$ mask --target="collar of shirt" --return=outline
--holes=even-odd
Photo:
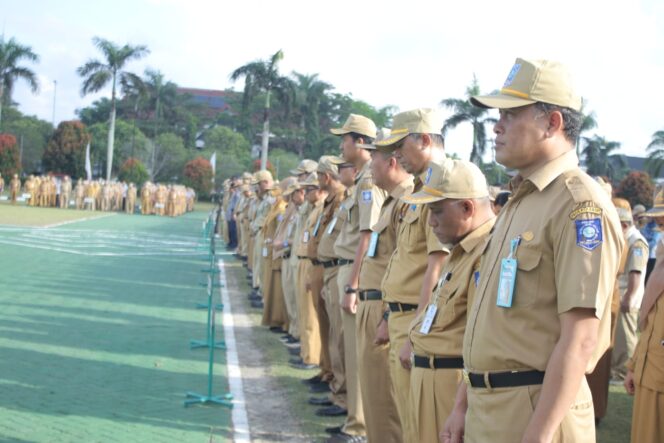
[[[388,195],[394,199],[398,199],[404,196],[412,191],[414,187],[414,176],[409,176],[409,177],[397,185]]]
[[[371,177],[371,173],[370,169],[371,161],[369,160],[368,162],[364,164],[362,168],[356,175],[354,182],[357,185],[365,176],[370,177]]]
[[[510,181],[510,187],[516,191],[524,180],[526,180],[535,185],[540,192],[544,189],[560,175],[565,172],[574,169],[578,167],[578,159],[575,151],[572,149],[554,159],[549,161],[533,172],[527,177],[523,177],[520,173]]]
[[[468,234],[461,241],[454,249],[455,252],[459,246],[465,253],[469,253],[484,239],[486,234],[490,232],[493,227],[497,218],[493,217],[484,223]]]

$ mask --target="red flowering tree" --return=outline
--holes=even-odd
[[[632,207],[638,204],[642,204],[647,208],[651,207],[653,203],[654,186],[650,177],[646,172],[638,171],[631,171],[619,184],[615,193],[617,197],[624,198],[629,201]]]
[[[141,187],[144,182],[148,180],[149,174],[141,161],[135,158],[128,158],[123,164],[120,169],[118,176],[119,179],[127,183],[134,183],[137,187]]]
[[[85,158],[86,146],[90,142],[91,137],[83,123],[79,121],[64,121],[59,124],[57,129],[49,141],[42,158],[43,164],[46,171],[66,174],[72,177],[85,177]]]
[[[0,134],[0,174],[8,180],[15,174],[20,172],[21,165],[19,159],[19,151],[17,146],[16,139],[13,135],[7,134]]]
[[[276,175],[275,170],[271,162],[268,159],[267,163],[266,168],[276,179]],[[260,158],[253,161],[253,168],[254,172],[256,172],[260,170],[261,162]]]
[[[200,198],[206,198],[209,196],[212,189],[212,179],[213,175],[210,161],[202,157],[197,157],[185,164],[183,173],[185,185],[194,189]]]

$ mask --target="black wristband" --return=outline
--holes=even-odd
[[[389,310],[387,311],[385,311],[382,316],[383,320],[388,321],[389,316],[390,312]]]

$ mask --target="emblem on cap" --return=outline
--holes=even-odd
[[[521,64],[520,63],[516,63],[511,70],[507,77],[503,86],[503,87],[507,87],[511,85],[515,77],[521,68]]]
[[[424,183],[428,185],[430,181],[432,174],[432,168],[430,167],[428,167],[425,178]]]

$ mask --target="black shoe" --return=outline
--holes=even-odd
[[[250,295],[249,298],[249,300],[253,302],[254,301],[262,301],[262,297],[259,295]]]
[[[277,326],[274,326],[269,328],[269,331],[273,333],[284,333],[284,332],[282,328]]]
[[[367,441],[367,438],[364,436],[356,436],[347,434],[341,431],[340,433],[332,435],[327,441],[327,443],[362,443]]]
[[[342,416],[347,415],[348,411],[347,410],[336,405],[330,406],[318,409],[315,414],[318,416],[332,417],[337,416]]]
[[[265,306],[264,305],[262,301],[252,301],[251,303],[251,307],[259,309],[261,309]]]
[[[288,348],[288,351],[290,355],[295,356],[300,356],[301,352],[301,348]]]
[[[331,427],[325,428],[325,432],[332,435],[340,434],[342,431],[342,426],[334,426],[336,427]]]
[[[332,406],[333,404],[331,400],[326,396],[324,397],[310,397],[308,401],[309,405],[322,406]]]
[[[318,384],[322,382],[322,378],[320,374],[309,378],[302,380],[302,383],[308,385],[313,385]]]
[[[304,363],[300,364],[291,364],[290,366],[296,369],[305,370],[312,370],[318,368],[318,366],[313,364],[309,364]]]
[[[289,341],[291,337],[289,334],[287,334],[280,337],[279,340],[285,343]]]
[[[330,388],[328,383],[322,382],[322,383],[310,386],[310,392],[313,393],[321,393],[330,392]]]
[[[300,340],[295,338],[291,336],[288,336],[286,340],[286,344],[299,344],[300,342]]]
[[[289,364],[303,364],[304,362],[301,357],[296,357],[289,359]]]

